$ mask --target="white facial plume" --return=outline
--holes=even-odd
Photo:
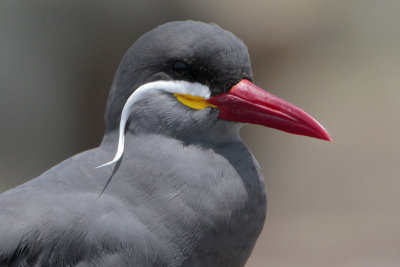
[[[177,94],[196,96],[208,99],[210,98],[210,91],[208,87],[204,85],[197,83],[192,83],[185,81],[156,81],[144,84],[137,88],[130,96],[127,100],[124,106],[121,114],[121,118],[119,126],[119,133],[118,148],[113,160],[97,167],[98,168],[106,166],[118,162],[122,156],[124,151],[125,129],[126,125],[131,113],[132,108],[136,102],[144,97],[150,91],[155,90],[159,90],[170,93]]]

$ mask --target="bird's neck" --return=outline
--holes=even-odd
[[[126,130],[125,135],[125,142],[138,136],[155,135],[159,135],[178,140],[185,144],[204,144],[211,146],[229,142],[240,139],[239,134],[239,130],[242,124],[223,120],[219,120],[212,125],[212,126],[187,129],[180,131],[173,127],[164,127],[159,129],[155,128],[147,128],[131,123]],[[118,145],[119,133],[118,129],[114,129],[106,131],[101,144],[101,147],[115,150]]]

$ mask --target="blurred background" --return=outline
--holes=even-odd
[[[66,158],[84,150],[95,147],[100,143],[104,126],[103,115],[105,103],[114,73],[124,52],[142,34],[158,25],[169,21],[190,19],[216,23],[234,33],[248,45],[256,83],[261,87],[303,108],[315,117],[327,128],[334,139],[333,143],[292,135],[261,127],[248,125],[242,129],[241,135],[261,164],[268,190],[268,214],[264,229],[246,267],[277,266],[400,266],[400,69],[400,0],[375,1],[273,0],[243,1],[149,1],[107,0],[89,1],[76,0],[64,1],[1,0],[0,7],[0,191],[4,191],[36,176]]]

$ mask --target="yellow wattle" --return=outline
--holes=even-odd
[[[178,94],[174,94],[174,95],[178,100],[179,101],[185,105],[194,109],[203,109],[210,106],[212,107],[216,107],[216,106],[209,103],[208,103],[206,99],[202,97],[189,95]]]

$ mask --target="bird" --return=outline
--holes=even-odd
[[[267,203],[264,179],[258,163],[240,137],[239,130],[246,123],[256,124],[295,134],[331,141],[327,130],[303,110],[255,85],[247,46],[237,36],[215,24],[189,20],[165,23],[146,33],[136,40],[123,57],[114,77],[106,104],[104,137],[99,147],[72,156],[32,180],[0,194],[0,266],[244,266],[264,225]]]

